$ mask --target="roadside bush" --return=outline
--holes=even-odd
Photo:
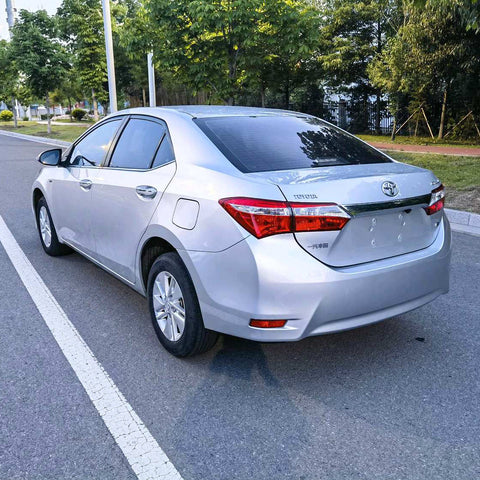
[[[0,112],[0,121],[11,121],[13,118],[13,114],[11,111],[7,110],[4,110]]]
[[[74,117],[77,121],[81,121],[85,116],[87,113],[86,111],[82,109],[76,108],[77,109],[73,109],[71,113],[72,117]]]
[[[47,120],[48,118],[47,114],[41,114],[41,120]],[[53,118],[53,114],[51,114],[49,115],[50,119]]]
[[[24,116],[22,120],[25,121],[29,121],[29,117],[28,116]]]

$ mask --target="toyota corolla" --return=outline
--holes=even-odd
[[[186,356],[202,352],[214,345],[219,332],[264,342],[292,341],[370,324],[415,309],[448,291],[451,233],[444,211],[444,187],[431,171],[398,162],[333,125],[312,116],[289,111],[235,107],[186,106],[180,107],[130,109],[111,115],[92,127],[66,150],[51,149],[38,156],[43,167],[33,185],[32,202],[42,246],[49,256],[77,251],[148,298],[153,327],[162,345],[175,356]]]

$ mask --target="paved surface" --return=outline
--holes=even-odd
[[[435,145],[415,145],[399,144],[384,142],[367,142],[375,147],[382,150],[391,151],[400,151],[416,153],[431,153],[448,155],[467,156],[480,156],[480,148],[459,147]]]
[[[226,337],[206,355],[186,360],[175,359],[161,349],[153,333],[144,298],[76,254],[55,259],[46,256],[39,245],[30,208],[30,186],[39,166],[32,160],[44,148],[40,144],[0,135],[0,213],[28,258],[99,361],[185,480],[249,479],[396,479],[480,479],[479,359],[480,355],[480,238],[455,233],[450,293],[421,309],[375,325],[345,333],[309,339],[293,344],[262,344]],[[7,257],[0,246],[0,479],[136,479],[134,474],[57,345]]]

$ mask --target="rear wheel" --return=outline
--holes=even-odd
[[[47,254],[53,256],[58,256],[67,254],[73,251],[67,246],[59,242],[46,200],[42,197],[38,202],[36,207],[37,225],[42,247]]]
[[[217,340],[218,334],[209,330],[205,329],[198,300],[193,283],[188,272],[178,254],[170,252],[159,257],[153,264],[149,274],[147,291],[151,318],[157,337],[164,347],[172,354],[179,357],[184,357],[202,353],[213,347]]]

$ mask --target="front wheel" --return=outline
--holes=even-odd
[[[50,213],[48,206],[44,197],[41,197],[36,206],[36,217],[38,230],[43,249],[49,256],[56,256],[65,255],[72,252],[71,248],[59,242],[55,228]]]
[[[219,334],[205,329],[198,300],[193,283],[188,272],[177,253],[168,253],[159,257],[153,264],[149,274],[147,292],[151,317],[154,328],[158,338],[167,351],[178,357],[186,357],[204,352],[213,347],[217,340]]]

